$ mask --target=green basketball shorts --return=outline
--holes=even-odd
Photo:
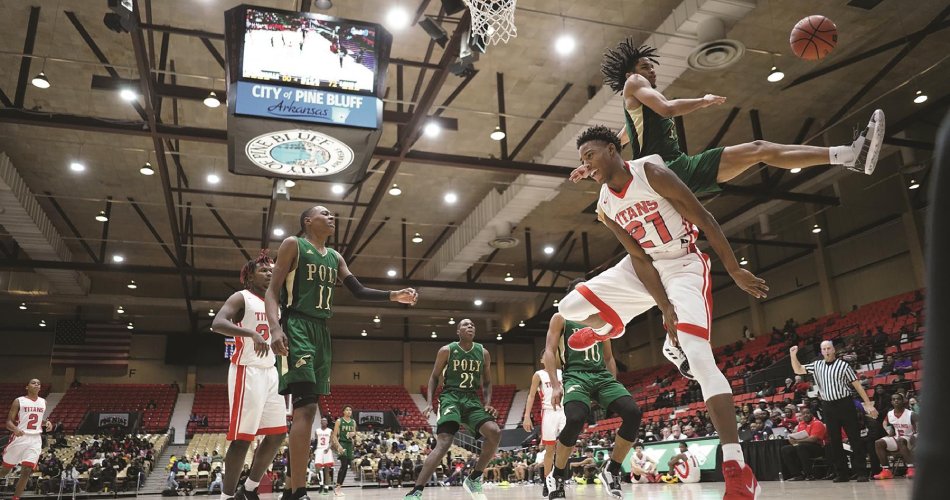
[[[439,398],[439,416],[437,426],[449,422],[454,422],[460,425],[464,425],[472,434],[476,433],[481,425],[495,419],[485,409],[477,394],[472,392],[448,391],[443,391]]]
[[[606,370],[587,372],[576,372],[572,371],[563,373],[563,391],[562,405],[572,401],[582,402],[590,408],[592,400],[596,399],[601,407],[605,409],[613,402],[622,396],[630,396],[629,391]]]
[[[717,181],[721,157],[724,147],[719,147],[691,156],[682,154],[677,158],[667,163],[667,167],[674,172],[687,187],[695,194],[716,193],[722,190]]]
[[[280,380],[279,392],[283,395],[290,393],[288,385],[293,384],[297,392],[294,396],[314,396],[330,394],[330,372],[332,355],[330,333],[323,319],[310,318],[299,314],[288,314],[283,327],[288,339],[289,349],[289,356],[278,356],[277,363]],[[305,387],[307,393],[299,393],[301,387]]]

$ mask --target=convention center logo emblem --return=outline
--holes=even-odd
[[[256,165],[272,174],[307,177],[322,177],[340,173],[351,165],[354,159],[354,152],[347,144],[331,136],[316,131],[301,129],[293,129],[267,133],[254,138],[247,143],[245,150],[248,159]]]

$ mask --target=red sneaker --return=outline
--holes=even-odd
[[[589,349],[598,343],[597,342],[606,337],[602,337],[596,334],[593,329],[589,327],[585,327],[571,335],[568,340],[568,346],[575,351],[583,351]]]
[[[752,470],[747,464],[740,466],[738,462],[733,460],[723,462],[722,469],[726,487],[723,500],[756,500],[761,492],[761,488]]]
[[[873,479],[880,480],[893,479],[894,477],[890,469],[885,467],[879,474],[873,476]],[[908,468],[908,473],[912,478],[912,474]]]
[[[912,465],[911,467],[908,467],[905,476],[906,478],[911,479],[914,477],[914,473],[915,469]]]

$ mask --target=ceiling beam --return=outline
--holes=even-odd
[[[727,238],[729,242],[735,244],[747,244],[761,246],[767,246],[789,248],[816,249],[816,245],[808,243],[795,242],[776,240],[768,240],[751,238],[733,237],[735,236]]]
[[[406,162],[420,164],[429,164],[450,167],[467,168],[513,174],[531,174],[567,178],[573,168],[560,166],[519,161],[474,157],[451,154],[420,151],[410,151],[402,156],[395,148],[383,148],[377,147],[374,153],[374,158],[393,161],[400,159]]]
[[[924,106],[918,107],[911,113],[900,120],[893,123],[888,123],[886,127],[886,132],[892,136],[903,131],[922,118],[934,112],[935,110],[940,111],[950,103],[950,92],[939,98],[929,100]]]
[[[412,277],[416,272],[419,269],[424,265],[435,251],[439,248],[455,227],[455,223],[451,222],[448,226],[445,227],[436,239],[432,242],[423,255],[408,274],[407,279]]]
[[[180,266],[179,262],[172,251],[168,246],[136,201],[131,197],[126,197],[132,207],[139,216],[156,241],[158,242],[163,250],[170,259],[174,266]]]
[[[105,262],[105,254],[108,241],[109,228],[112,221],[112,216],[111,212],[112,204],[112,196],[107,196],[104,212],[107,220],[102,225],[102,230],[98,262]]]
[[[750,186],[727,184],[722,184],[721,187],[725,194],[766,199],[774,199],[798,202],[812,203],[830,206],[840,206],[840,198],[833,196],[828,196],[815,194],[787,192],[779,190],[771,190],[756,186]]]
[[[705,151],[717,147],[731,126],[741,109],[738,107],[733,107],[718,130],[704,150]]]
[[[355,262],[358,256],[367,245],[373,240],[386,224],[391,217],[385,217],[383,221],[381,221],[368,237],[359,247],[354,253],[354,256],[350,259],[350,263]],[[346,244],[348,245],[352,244],[352,242]]]
[[[564,86],[547,107],[541,115],[539,119],[531,126],[522,139],[511,152],[509,159],[515,158],[518,154],[540,127],[544,123],[545,119],[549,116],[571,88],[573,87],[573,83],[568,82]]]
[[[236,236],[228,225],[220,215],[212,203],[206,203],[206,205],[214,217],[230,239],[247,260],[251,260],[251,256],[242,245],[240,239],[236,237]]]
[[[895,146],[911,148],[926,151],[933,151],[935,148],[935,144],[931,142],[920,141],[890,136],[885,136],[882,143]]]
[[[171,191],[187,194],[218,196],[252,199],[265,199],[270,200],[273,196],[259,193],[249,193],[229,191],[221,191],[205,189],[189,188],[176,188],[172,187]],[[349,206],[349,203],[338,200],[325,199],[321,198],[297,197],[292,195],[290,201],[302,202],[329,205],[345,205]],[[362,207],[368,205],[365,203],[354,203],[358,206]]]
[[[565,245],[572,239],[575,231],[571,230],[563,237],[561,241],[556,248],[554,253],[550,257],[548,260],[555,259],[559,253],[563,250]],[[547,271],[547,269],[542,269],[540,273],[532,281],[535,283],[539,283]],[[573,242],[572,247],[573,249]]]
[[[40,11],[40,6],[31,6],[24,42],[23,50],[19,69],[19,73],[15,90],[14,103],[14,107],[23,107],[25,98],[25,94],[30,76],[30,68],[32,60],[32,55],[36,37]]]
[[[496,72],[496,88],[498,112],[498,127],[505,135],[499,142],[501,157],[504,161],[510,159],[508,148],[508,135],[505,102],[504,74],[500,72]]]
[[[72,233],[76,237],[80,244],[88,254],[93,262],[98,262],[98,257],[80,233],[65,211],[54,197],[51,192],[45,191],[47,199]]]

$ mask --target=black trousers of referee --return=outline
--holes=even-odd
[[[867,475],[865,443],[861,436],[858,421],[857,410],[851,397],[831,401],[821,401],[822,413],[827,430],[827,453],[829,461],[835,467],[838,477],[845,478],[850,477],[845,453],[842,446],[841,429],[844,428],[852,449],[853,463],[853,472],[859,475]]]

